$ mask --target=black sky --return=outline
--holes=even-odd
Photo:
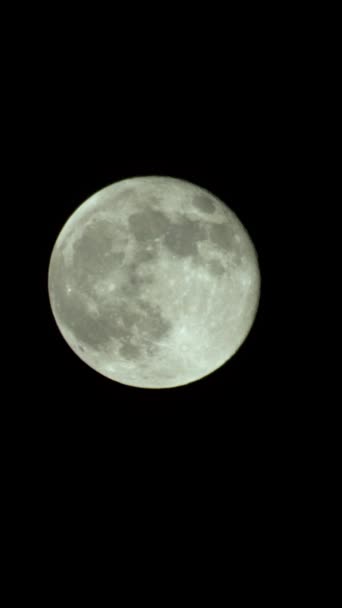
[[[193,9],[187,23],[182,10],[161,4],[158,27],[145,15],[117,15],[97,27],[90,4],[90,23],[86,26],[79,11],[75,21],[64,15],[37,16],[29,9],[35,28],[22,25],[18,66],[9,67],[13,84],[12,120],[3,112],[3,121],[11,130],[10,145],[3,150],[15,167],[9,205],[16,219],[10,225],[3,222],[2,231],[10,243],[10,269],[20,295],[3,283],[5,305],[10,307],[20,334],[13,340],[13,328],[7,323],[14,355],[7,355],[10,390],[4,398],[10,421],[3,424],[8,474],[12,482],[17,529],[27,535],[27,563],[36,548],[48,570],[50,553],[64,565],[69,557],[74,575],[73,540],[87,560],[89,530],[109,542],[104,554],[115,553],[116,538],[122,535],[125,549],[143,564],[153,531],[160,544],[153,547],[157,561],[164,551],[177,555],[171,569],[185,557],[184,572],[188,577],[187,542],[208,570],[213,557],[226,593],[228,564],[221,557],[235,535],[236,544],[230,555],[244,580],[241,590],[250,584],[245,572],[256,571],[263,551],[269,555],[262,573],[266,589],[277,568],[276,551],[281,552],[292,532],[306,520],[305,512],[296,524],[300,493],[308,476],[312,451],[305,449],[313,410],[310,400],[295,385],[307,364],[300,345],[302,319],[306,316],[296,283],[308,281],[309,251],[305,268],[299,254],[304,241],[297,217],[312,208],[305,187],[306,147],[313,124],[304,125],[312,103],[301,94],[306,76],[310,46],[296,53],[294,41],[298,28],[298,46],[302,45],[300,27],[307,30],[307,15],[300,26],[297,14],[287,28],[284,15],[274,18],[257,6],[254,15],[243,5],[239,22],[219,14],[210,7],[204,7],[201,24],[197,23],[199,8]],[[231,360],[204,379],[182,387],[158,390],[133,388],[111,381],[91,369],[74,354],[59,332],[50,308],[47,283],[50,254],[61,228],[77,207],[96,191],[116,181],[140,175],[165,175],[187,180],[207,189],[234,209],[251,236],[258,254],[261,274],[261,292],[258,312],[250,334]],[[291,564],[297,549],[297,536],[292,547]],[[118,562],[123,563],[124,552],[118,549]],[[245,569],[244,560],[251,557],[250,569]],[[294,319],[300,322],[294,338]],[[299,269],[300,279],[295,279],[294,266]],[[8,46],[6,58],[15,52]],[[59,580],[50,588],[59,589]],[[279,588],[287,589],[287,579]]]
[[[106,105],[105,121],[101,115],[101,103],[95,106],[94,114],[75,106],[56,118],[56,124],[48,126],[43,138],[43,187],[36,202],[41,230],[41,292],[44,382],[54,387],[53,402],[58,410],[60,401],[69,412],[72,402],[77,412],[93,412],[94,404],[112,417],[124,415],[178,418],[189,421],[193,419],[224,420],[240,416],[241,408],[247,410],[252,417],[269,390],[270,369],[274,364],[271,351],[272,331],[270,325],[272,313],[272,273],[276,264],[271,248],[279,201],[279,188],[270,133],[250,119],[248,109],[215,104],[196,103],[196,93],[175,105],[161,97],[152,109],[139,98],[134,107],[121,108],[121,104],[113,104],[111,117]],[[63,224],[77,206],[97,190],[118,180],[139,175],[167,175],[188,180],[208,189],[232,207],[249,231],[258,252],[262,279],[260,306],[256,320],[248,339],[230,362],[202,381],[180,388],[160,391],[129,388],[101,377],[77,358],[61,337],[52,317],[47,297],[46,273],[53,244]]]
[[[257,56],[236,46],[233,55],[225,38],[212,39],[210,55],[196,42],[184,55],[171,47],[159,56],[153,46],[140,55],[112,47],[113,64],[103,63],[88,48],[84,55],[80,46],[69,58],[65,48],[61,59],[57,45],[44,64],[38,51],[39,69],[25,69],[22,84],[27,103],[17,112],[22,134],[15,158],[23,158],[30,192],[28,214],[34,236],[29,242],[36,272],[34,289],[30,271],[23,279],[32,295],[29,329],[34,346],[25,373],[28,394],[35,404],[30,416],[48,442],[65,433],[82,441],[91,436],[93,441],[111,446],[111,432],[119,433],[118,440],[132,429],[145,429],[137,436],[171,437],[183,432],[185,437],[200,437],[212,447],[225,445],[225,437],[230,434],[232,443],[255,444],[257,437],[278,437],[286,421],[286,400],[288,372],[280,361],[279,352],[284,356],[287,321],[279,311],[288,295],[280,278],[285,258],[282,240],[289,186],[297,172],[296,144],[293,140],[291,95],[284,85],[284,58],[281,52],[272,57],[262,45]],[[61,337],[50,310],[47,287],[48,264],[54,242],[66,220],[82,202],[96,191],[116,181],[139,175],[167,175],[191,181],[209,190],[232,208],[249,231],[258,253],[261,273],[261,297],[257,317],[247,340],[227,364],[199,382],[170,390],[150,390],[127,387],[101,376],[78,359]]]

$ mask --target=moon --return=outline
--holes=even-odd
[[[231,209],[207,190],[187,181],[169,177],[148,176],[130,178],[115,183],[98,191],[77,208],[62,228],[52,250],[48,272],[48,292],[53,316],[62,335],[69,346],[83,362],[104,376],[124,385],[156,389],[177,387],[197,381],[210,374],[227,362],[244,342],[254,322],[260,297],[260,274],[256,250],[247,231]]]

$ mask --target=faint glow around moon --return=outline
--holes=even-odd
[[[247,337],[256,315],[260,291],[260,275],[256,251],[246,230],[233,211],[211,193],[191,183],[173,178],[152,176],[132,178],[115,183],[97,192],[77,208],[64,225],[56,241],[50,259],[48,285],[51,308],[59,330],[71,349],[89,366],[104,376],[123,384],[145,388],[165,388],[181,386],[196,381],[213,372],[232,357]]]

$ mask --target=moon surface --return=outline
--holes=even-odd
[[[48,292],[54,318],[63,337],[80,359],[102,375],[125,385],[155,389],[177,387],[199,380],[220,367],[233,356],[247,337],[256,315],[260,292],[260,275],[256,251],[247,231],[232,210],[207,190],[188,182],[170,177],[149,176],[132,178],[117,182],[97,192],[77,208],[64,225],[52,250],[48,275]]]

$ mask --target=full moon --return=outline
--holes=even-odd
[[[202,379],[223,365],[234,355],[246,338],[253,324],[259,303],[260,275],[256,250],[245,228],[232,210],[209,191],[186,181],[169,177],[147,176],[122,180],[100,190],[78,207],[63,226],[52,250],[48,274],[48,291],[52,312],[60,332],[69,346],[83,362],[104,376],[122,384],[136,387],[158,389],[182,386]]]

